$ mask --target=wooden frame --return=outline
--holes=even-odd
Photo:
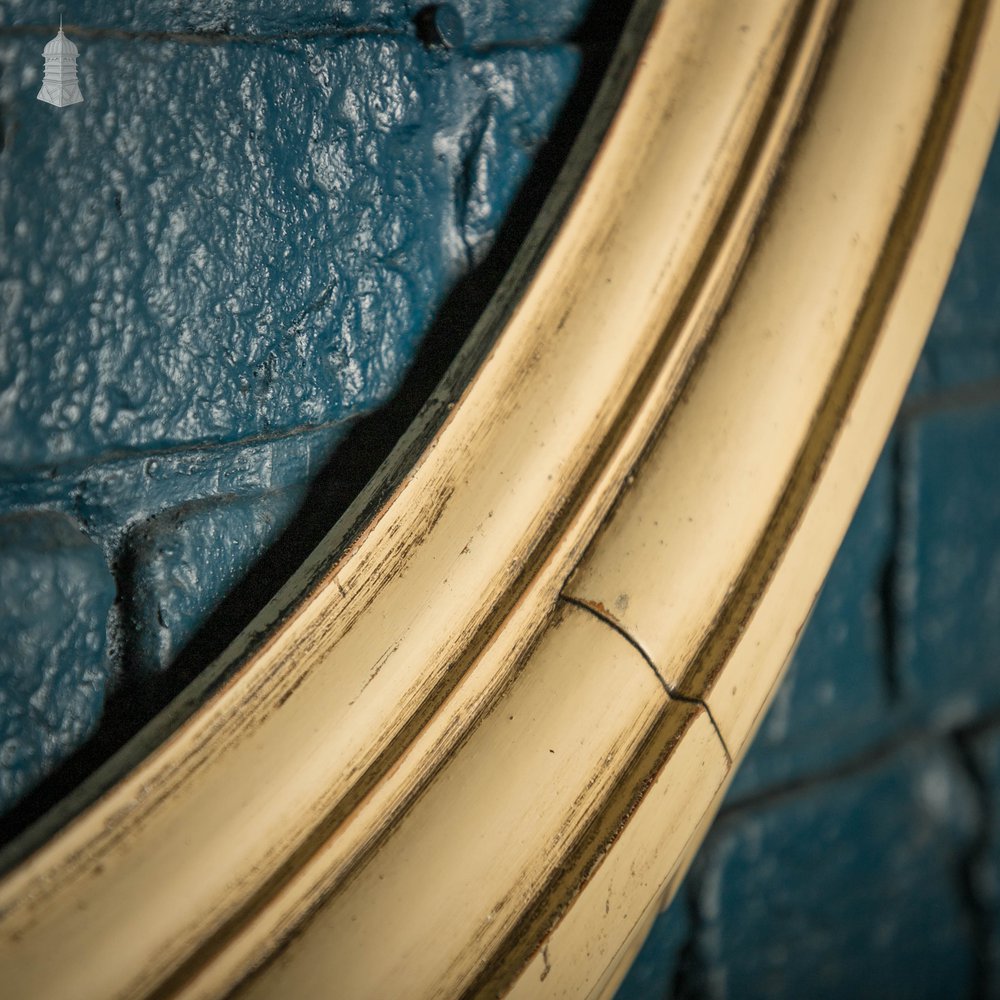
[[[988,0],[755,0],[670,0],[659,13],[639,3],[590,125],[511,275],[428,410],[352,510],[236,644],[142,736],[7,858],[17,860],[0,885],[0,981],[12,996],[51,997],[606,996],[692,855],[768,702],[887,433],[947,275],[1000,112],[1000,9]]]

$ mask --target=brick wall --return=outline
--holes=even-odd
[[[457,0],[468,44],[448,51],[419,38],[411,4],[275,0],[248,3],[84,0],[65,9],[67,29],[79,44],[79,77],[85,103],[59,109],[38,101],[43,50],[63,12],[57,0],[0,0],[0,217],[11,221],[0,242],[0,843],[58,799],[219,651],[214,636],[233,636],[302,557],[366,479],[336,449],[356,421],[396,394],[451,290],[485,257],[578,75],[581,53],[566,41],[582,18],[586,0],[539,0],[511,5]]]

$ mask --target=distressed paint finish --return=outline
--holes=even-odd
[[[394,393],[446,291],[483,256],[576,76],[577,54],[559,41],[579,19],[582,3],[468,5],[470,35],[482,49],[428,50],[417,40],[408,9],[401,4],[279,5],[80,4],[65,17],[81,48],[79,71],[88,102],[61,112],[33,100],[41,69],[39,27],[58,19],[57,4],[17,2],[0,5],[0,95],[5,144],[0,155],[0,213],[9,223],[0,247],[0,511],[58,510],[75,517],[116,575],[121,599],[110,619],[104,610],[90,627],[110,631],[111,645],[60,667],[67,682],[79,668],[98,673],[103,689],[168,669],[176,653],[293,516],[302,490],[354,420]],[[87,722],[57,739],[22,728],[0,787],[0,811],[75,748],[101,715],[97,697]],[[28,781],[14,773],[35,739],[46,739],[46,766]],[[0,685],[16,668],[0,660]],[[204,33],[179,39],[155,33]]]
[[[931,317],[997,120],[1000,7],[976,0],[868,5],[763,0],[744,10],[726,0],[673,0],[631,34],[585,135],[501,291],[423,416],[344,518],[252,625],[128,751],[115,783],[0,880],[0,952],[13,992],[59,996],[317,996],[344,982],[354,995],[605,997],[661,900],[676,888],[772,692],[877,456]],[[638,576],[637,551],[695,552],[689,594],[651,557]],[[684,626],[668,644],[647,612],[658,599]],[[831,302],[826,258],[846,272],[846,302]],[[866,155],[875,167],[843,181],[851,156]],[[754,530],[733,529],[752,490]],[[646,528],[642,538],[620,523],[628,506]],[[891,45],[903,23],[920,44]],[[647,489],[672,468],[656,506]],[[746,356],[787,368],[763,373]],[[831,210],[830,192],[851,195]]]
[[[1000,315],[996,277],[1000,263],[1000,143],[995,143],[955,264],[899,418],[824,586],[783,684],[729,790],[726,803],[679,895],[658,921],[616,996],[617,1000],[758,995],[783,1000],[812,995],[995,996],[1000,990],[1000,732],[995,722],[1000,661],[996,582],[1000,535],[996,513],[1000,410]],[[864,905],[866,885],[878,888],[878,906]]]

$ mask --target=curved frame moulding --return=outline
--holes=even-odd
[[[1000,5],[984,0],[756,0],[675,0],[637,5],[601,94],[533,233],[449,375],[365,494],[249,630],[170,709],[9,854],[0,890],[0,983],[8,996],[54,998],[610,996],[655,915],[682,876],[769,701],[888,432],[948,274],[1000,113]]]

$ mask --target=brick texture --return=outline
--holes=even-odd
[[[106,683],[78,705],[79,723],[38,732],[46,747],[30,767],[12,750],[0,756],[0,818],[38,781],[73,755],[100,720],[108,692],[119,704],[103,745],[110,750],[219,650],[191,648],[192,637],[216,643],[218,604],[296,517],[297,502],[325,465],[326,485],[347,495],[368,477],[330,458],[356,421],[394,397],[454,286],[484,259],[577,77],[581,53],[566,41],[582,16],[585,0],[458,2],[468,43],[449,50],[424,44],[413,22],[414,6],[387,0],[196,2],[83,0],[66,8],[52,0],[0,0],[0,216],[11,221],[0,246],[0,515],[60,512],[98,548],[119,599],[99,625],[113,640],[99,651]],[[84,103],[60,110],[38,101],[43,49],[62,13],[80,51],[78,68]],[[0,674],[0,707],[49,682],[36,648],[13,675]],[[46,640],[46,621],[29,622],[12,598],[0,601],[0,641]],[[243,589],[241,610],[260,608],[269,591]],[[332,522],[337,505],[313,494],[310,507]],[[98,588],[88,608],[96,614],[106,591]]]

